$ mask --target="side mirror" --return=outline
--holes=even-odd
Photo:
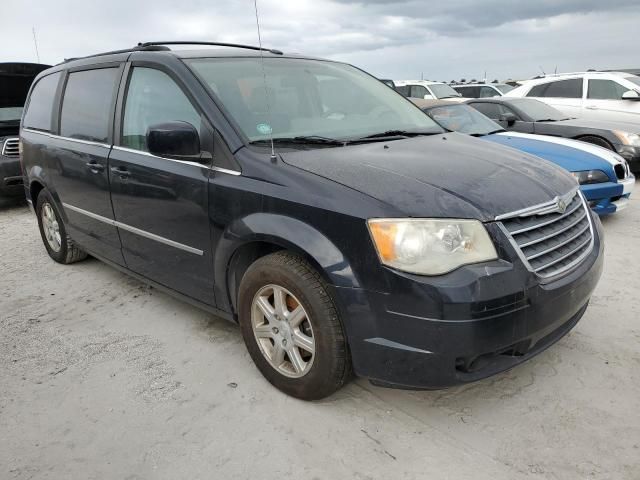
[[[506,125],[510,127],[514,125],[517,120],[517,118],[514,114],[510,113],[505,113],[500,116],[499,121],[502,122],[506,123]]]
[[[640,100],[640,94],[634,90],[629,90],[625,92],[624,92],[622,96],[622,99],[627,100]]]
[[[430,100],[434,98],[433,96],[429,94],[425,94],[423,97],[423,99],[425,99]]]
[[[186,160],[199,161],[201,155],[199,134],[195,127],[190,123],[181,121],[173,121],[149,126],[146,136],[148,151],[157,156]]]

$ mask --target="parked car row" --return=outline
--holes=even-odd
[[[336,391],[355,373],[379,385],[407,388],[439,388],[477,380],[510,368],[538,354],[567,334],[583,316],[603,268],[603,228],[585,196],[587,182],[555,164],[526,152],[545,150],[533,140],[526,145],[516,134],[494,135],[501,127],[467,105],[455,104],[482,129],[470,130],[455,110],[429,116],[383,83],[351,65],[249,46],[192,50],[171,50],[168,43],[151,43],[65,62],[39,74],[31,88],[20,128],[25,193],[36,214],[44,247],[52,260],[67,265],[91,255],[131,275],[240,325],[247,349],[264,378],[287,394],[304,399],[319,399]],[[415,95],[464,99],[446,84],[398,81],[394,86]],[[617,178],[615,152],[609,159],[583,149],[586,168],[606,171],[613,189],[632,177]]]

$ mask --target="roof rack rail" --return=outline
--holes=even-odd
[[[82,59],[97,57],[107,55],[112,55],[137,51],[169,51],[170,49],[161,45],[157,45],[143,46],[139,45],[132,48],[124,49],[109,51],[78,57],[65,58],[63,62],[64,63]]]
[[[138,44],[138,48],[145,48],[157,46],[176,45],[198,45],[217,46],[246,49],[260,51],[266,51],[278,55],[283,55],[282,51],[276,49],[264,48],[257,46],[230,43],[198,41],[158,41],[154,42],[142,42]]]

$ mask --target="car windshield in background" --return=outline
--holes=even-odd
[[[501,126],[468,105],[457,104],[455,105],[439,106],[428,109],[426,113],[438,123],[445,128],[452,131],[478,136],[482,136],[504,130]]]
[[[326,61],[284,58],[264,58],[264,74],[259,57],[242,58],[203,58],[188,60],[187,63],[214,93],[250,142],[269,140],[270,132],[275,139],[299,139],[303,137],[322,137],[328,140],[338,139],[345,140],[394,131],[422,133],[440,133],[442,129],[418,109],[380,81],[349,65]],[[322,142],[312,142],[318,146]]]
[[[438,99],[457,97],[461,97],[461,94],[448,85],[444,84],[432,84],[428,86]]]
[[[499,90],[500,92],[504,94],[514,89],[514,87],[510,85],[504,84],[494,84],[493,86]]]
[[[509,102],[535,121],[558,121],[565,120],[569,118],[566,114],[540,101],[533,99],[514,99]]]
[[[630,76],[624,78],[638,86],[640,86],[640,77],[635,75]],[[638,90],[637,88],[636,90]]]
[[[23,107],[0,107],[0,122],[19,122],[21,118]]]

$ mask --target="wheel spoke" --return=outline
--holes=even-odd
[[[289,358],[294,369],[296,373],[300,373],[304,371],[306,364],[302,358],[299,351],[296,347],[291,347],[287,352]]]
[[[261,296],[257,299],[256,304],[259,309],[269,322],[273,321],[274,315],[274,310],[266,298]]]
[[[254,328],[256,336],[259,338],[272,338],[273,336],[272,328],[268,324],[264,324],[264,325],[257,326]]]
[[[275,313],[280,315],[284,317],[287,310],[285,299],[285,293],[282,289],[278,287],[274,287],[273,290]]]
[[[300,331],[295,331],[293,334],[294,345],[301,348],[309,353],[314,354],[315,348],[313,339]]]
[[[302,306],[298,305],[293,311],[288,314],[288,321],[291,327],[294,328],[298,327],[306,317],[306,313]]]
[[[284,361],[285,354],[285,350],[279,342],[276,342],[273,347],[273,352],[272,361],[276,367],[280,367]]]

